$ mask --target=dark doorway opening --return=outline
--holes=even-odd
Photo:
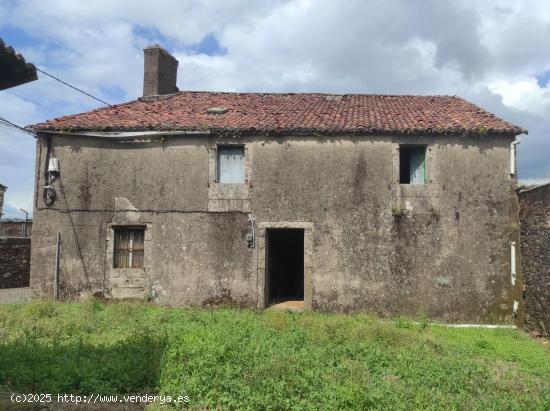
[[[304,300],[304,229],[268,229],[267,232],[266,262],[267,278],[267,301],[268,305],[277,304],[286,301]]]

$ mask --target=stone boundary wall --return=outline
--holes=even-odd
[[[546,337],[550,336],[550,183],[536,188],[527,188],[520,190],[518,194],[520,203],[521,257],[525,288],[524,295],[525,325],[528,330]]]
[[[29,287],[30,275],[31,237],[0,237],[0,289]]]
[[[32,229],[32,220],[28,220],[27,222],[18,220],[0,220],[0,237],[25,237],[24,233],[25,231],[25,224],[27,233],[26,237],[31,237]]]

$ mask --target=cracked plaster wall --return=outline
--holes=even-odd
[[[251,232],[247,214],[252,211],[258,224],[278,222],[308,223],[312,228],[311,307],[318,310],[367,311],[386,316],[401,314],[455,322],[481,322],[512,321],[512,303],[521,296],[521,272],[515,287],[510,284],[510,242],[518,239],[518,202],[514,192],[515,182],[508,174],[509,144],[513,136],[478,138],[451,135],[438,137],[389,136],[283,137],[242,137],[235,142],[246,144],[247,182],[236,195],[242,201],[227,208],[219,207],[220,193],[212,179],[213,146],[222,141],[211,138],[169,137],[159,141],[125,143],[71,136],[53,137],[53,154],[60,160],[61,178],[57,183],[58,199],[52,209],[44,209],[41,195],[45,154],[44,136],[39,139],[38,194],[34,217],[33,238],[56,235],[59,230],[64,240],[61,265],[62,294],[67,297],[100,291],[110,294],[115,284],[112,266],[112,224],[142,224],[147,227],[146,266],[140,279],[144,298],[171,305],[217,305],[223,303],[254,307],[263,305],[261,258],[258,248],[247,248],[246,235]],[[398,148],[400,143],[427,144],[427,186],[399,185]],[[40,264],[41,250],[33,249],[31,283],[41,293],[51,292],[51,274]],[[84,260],[80,259],[64,200],[59,195],[62,182]],[[396,218],[391,210],[397,207],[407,210],[403,218]]]

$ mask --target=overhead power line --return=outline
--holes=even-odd
[[[35,133],[20,126],[8,120],[1,116],[0,117],[0,124],[3,125],[11,127],[19,130],[28,134],[35,135]]]
[[[30,135],[35,136],[35,133],[32,132],[24,129],[24,128],[17,126],[12,125],[9,123],[5,123],[7,122],[0,121],[0,126],[3,126],[9,128],[14,129],[18,131],[23,132]]]
[[[103,100],[94,96],[93,95],[74,86],[42,70],[37,67],[36,70],[67,86],[88,96],[108,106],[112,105]]]

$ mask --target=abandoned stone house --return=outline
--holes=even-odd
[[[51,294],[55,285],[50,251],[34,246],[36,239],[62,236],[59,279],[60,296],[70,297],[99,292],[114,298],[146,298],[162,304],[185,306],[227,304],[262,308],[287,300],[318,310],[366,311],[384,315],[427,315],[433,319],[452,322],[512,321],[515,311],[521,315],[522,278],[513,251],[519,235],[515,161],[515,137],[525,131],[460,98],[436,96],[224,93],[176,91],[177,60],[157,46],[145,50],[144,97],[130,102],[48,121],[34,126],[38,134],[31,284],[38,294]]]

